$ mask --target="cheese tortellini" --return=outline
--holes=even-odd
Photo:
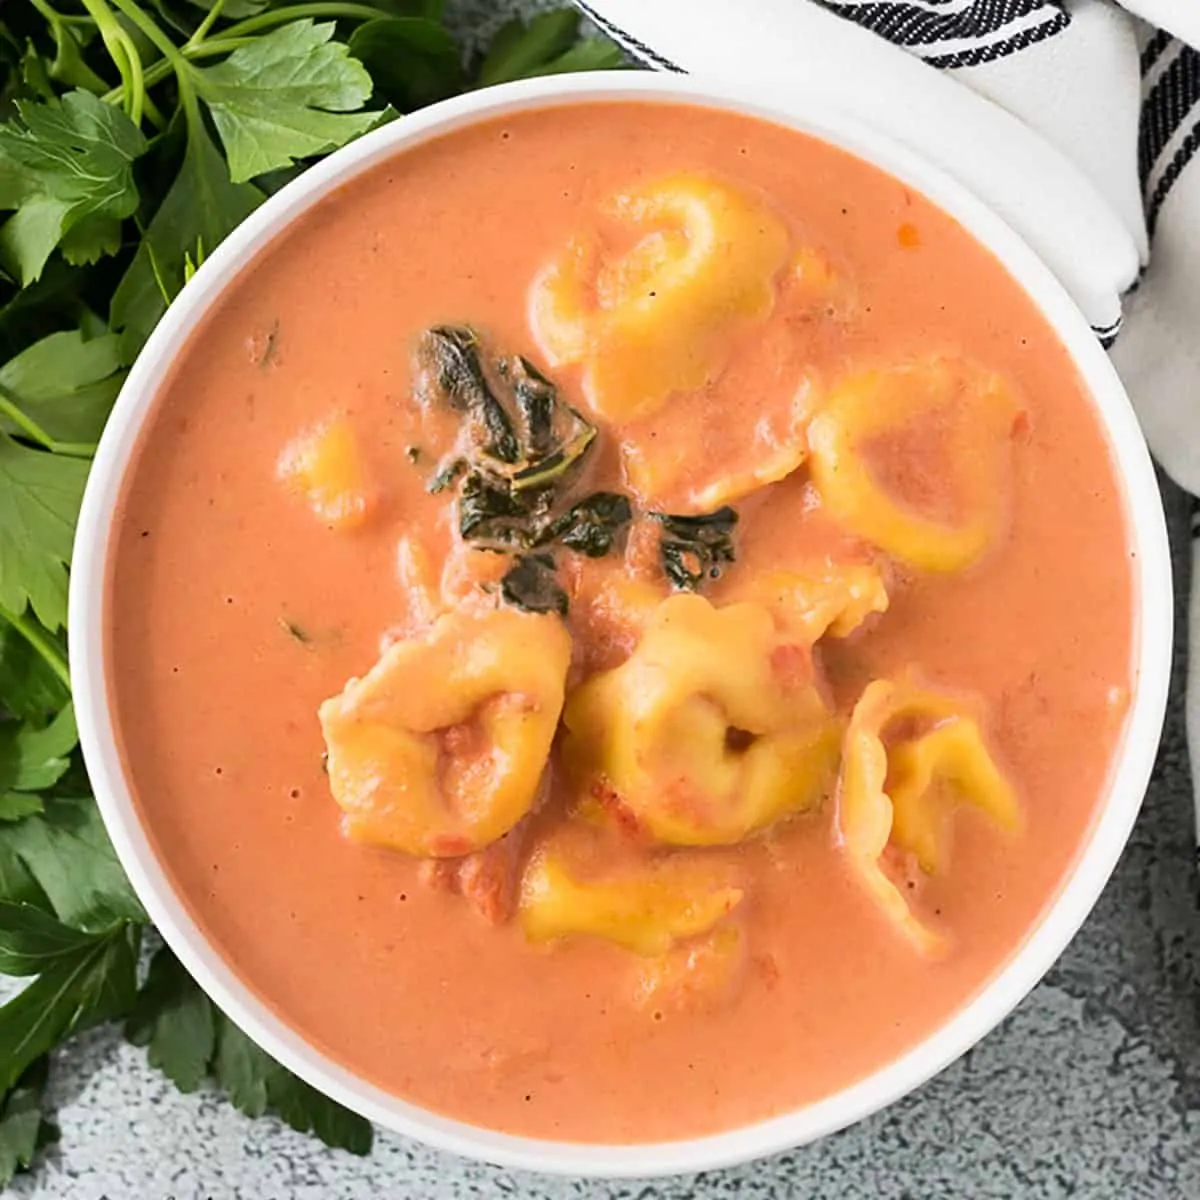
[[[932,358],[889,369],[868,371],[848,377],[830,391],[808,429],[810,472],[825,505],[844,527],[905,562],[932,572],[953,572],[966,568],[982,556],[1000,532],[1004,521],[1009,443],[1020,408],[1002,377],[950,358]],[[869,461],[869,442],[923,421],[942,421],[948,430],[945,467],[955,480],[961,519],[947,520],[923,513],[892,493],[876,478]]]
[[[603,779],[642,827],[661,843],[701,846],[734,843],[786,816],[816,806],[831,786],[837,762],[841,730],[819,696],[808,647],[780,642],[771,614],[761,605],[745,603],[718,609],[696,594],[676,594],[657,606],[634,653],[620,666],[594,675],[570,696],[564,712],[566,758],[583,778]]]
[[[734,920],[721,923],[705,936],[675,947],[655,957],[646,959],[639,964],[634,991],[634,1003],[643,1010],[652,1010],[661,1017],[667,1012],[683,1012],[711,1010],[726,1002],[735,993],[744,973],[748,956],[745,933]]]
[[[332,795],[344,812],[344,829],[350,837],[420,856],[459,856],[481,848],[506,833],[530,810],[539,790],[562,707],[571,650],[569,635],[558,618],[502,608],[477,612],[458,610],[442,616],[426,632],[391,645],[364,678],[350,680],[341,694],[322,703],[319,715],[327,747],[327,767]]]
[[[929,873],[940,869],[948,800],[973,804],[1005,829],[1014,830],[1021,820],[1015,792],[991,756],[977,722],[958,702],[944,695],[878,679],[866,687],[853,712],[845,738],[837,811],[838,835],[859,877],[890,920],[922,954],[936,955],[944,949],[944,939],[917,917],[901,890],[883,868],[882,859],[889,846],[913,854],[922,868]],[[894,742],[885,742],[885,733],[893,724],[903,731]]]
[[[375,498],[363,452],[353,427],[345,417],[336,417],[298,436],[284,448],[277,465],[277,475],[288,487],[300,495],[319,519],[334,529],[348,529],[360,525],[368,517]]]
[[[700,388],[722,369],[730,351],[729,336],[747,323],[766,319],[775,304],[775,278],[786,263],[790,239],[786,225],[761,198],[728,183],[700,174],[680,174],[626,192],[609,201],[607,215],[641,238],[625,254],[607,255],[596,243],[574,243],[534,281],[530,296],[531,327],[550,364],[580,363],[583,368],[585,393],[594,412],[610,421],[625,422],[654,412],[674,393]]]
[[[827,560],[814,563],[808,570],[773,570],[752,576],[732,592],[733,598],[760,603],[769,608],[783,634],[810,645],[827,635],[836,638],[846,637],[860,627],[870,615],[888,611],[889,599],[884,575],[876,563],[848,563]]]
[[[540,848],[532,857],[523,876],[519,911],[522,928],[531,942],[544,942],[571,935],[589,935],[607,940],[641,955],[662,955],[680,942],[709,932],[743,900],[743,889],[727,882],[710,866],[675,857],[624,869],[600,878],[584,879],[572,871],[565,857],[552,846]]]

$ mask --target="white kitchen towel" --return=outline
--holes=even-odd
[[[579,9],[647,66],[776,87],[789,81],[817,83],[838,107],[911,146],[981,196],[1026,238],[1063,282],[1110,351],[1139,415],[1151,449],[1164,469],[1193,496],[1200,495],[1200,154],[1200,0],[860,0],[576,0]],[[1200,586],[1192,587],[1187,717],[1192,763],[1200,767]],[[1200,519],[1193,517],[1193,578],[1200,581]],[[1193,771],[1200,830],[1200,771]]]

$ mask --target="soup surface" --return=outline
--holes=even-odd
[[[800,133],[716,110],[626,103],[562,107],[472,127],[399,156],[315,206],[234,282],[180,356],[146,427],[122,500],[109,594],[110,679],[120,739],[140,814],[180,896],[240,977],[292,1026],[343,1065],[403,1097],[465,1120],[524,1135],[637,1142],[706,1134],[826,1097],[909,1048],[965,1002],[1019,945],[1072,862],[1093,817],[1125,715],[1131,667],[1131,576],[1121,503],[1103,437],[1066,352],[1015,283],[950,217],[875,168]]]

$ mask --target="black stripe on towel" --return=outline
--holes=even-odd
[[[925,60],[927,64],[938,68],[949,69],[978,66],[1024,49],[1064,30],[1070,22],[1070,15],[1064,11],[1058,17],[1038,25],[1024,29],[1010,38],[983,46],[961,50],[952,54],[927,56]]]
[[[1143,98],[1139,135],[1139,173],[1144,195],[1148,230],[1153,233],[1161,207],[1172,187],[1194,155],[1200,140],[1200,116],[1191,116],[1200,110],[1200,52],[1171,38],[1169,43],[1149,59],[1152,67],[1165,55],[1173,55],[1169,65],[1163,70]],[[1170,145],[1191,117],[1191,124],[1182,140],[1178,141],[1170,160],[1160,174],[1151,194],[1145,194]]]
[[[1158,60],[1173,40],[1171,35],[1163,30],[1157,30],[1145,45],[1140,58],[1140,71],[1144,76]]]
[[[1058,0],[976,0],[967,6],[951,12],[943,12],[920,3],[897,0],[866,0],[856,3],[845,0],[818,0],[825,8],[872,30],[894,43],[923,53],[924,48],[950,41],[992,42],[1007,26],[1038,14],[1044,14],[1046,24],[1054,26],[1054,31],[1065,27],[1069,22],[1069,15]],[[993,43],[1001,48],[992,57],[1005,52],[1010,40],[1002,37]],[[1027,26],[1020,31],[1013,31],[1012,43],[1034,26]],[[1011,45],[1011,49],[1018,49],[1029,42]]]
[[[682,68],[629,33],[622,29],[609,19],[596,12],[586,0],[572,0],[576,7],[605,34],[624,48],[644,65],[654,68],[680,74],[685,73]]]
[[[1114,345],[1122,328],[1123,316],[1118,316],[1116,320],[1105,326],[1092,325],[1092,331],[1100,342],[1103,348],[1108,349]]]
[[[1161,208],[1171,189],[1195,154],[1200,144],[1200,122],[1189,131],[1179,147],[1148,200],[1146,210],[1147,231],[1150,236],[1154,234]]]
[[[1174,39],[1170,39],[1167,48],[1149,60],[1152,68],[1167,52],[1170,61],[1143,97],[1139,142],[1139,170],[1142,187],[1146,187],[1162,153],[1200,96],[1200,73],[1197,52]]]

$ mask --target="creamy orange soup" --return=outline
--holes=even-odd
[[[701,1135],[783,1112],[858,1080],[936,1029],[1012,954],[1058,886],[1092,821],[1124,718],[1131,674],[1131,574],[1120,498],[1103,435],[1065,349],[1004,269],[952,220],[901,183],[816,139],[729,113],[669,105],[591,104],[522,115],[460,131],[397,157],[314,207],[240,274],[180,356],[145,428],[121,503],[108,604],[112,700],[137,809],[192,916],[248,986],[324,1053],[380,1086],[437,1111],[516,1134],[634,1142]]]

